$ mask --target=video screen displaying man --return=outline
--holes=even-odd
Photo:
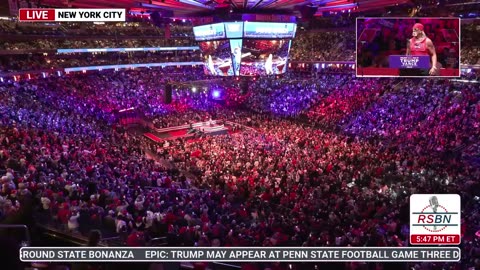
[[[262,40],[244,39],[243,43],[240,75],[246,76],[257,75],[269,75],[282,74],[286,72],[288,56],[290,44],[290,40],[285,39],[277,40]]]
[[[458,18],[358,18],[357,23],[357,76],[378,77],[376,76],[389,77],[405,76],[412,77],[429,77],[433,76],[450,77],[458,77],[460,73],[459,55],[460,49],[459,35],[460,23]]]
[[[404,69],[400,71],[400,75],[420,76],[437,75],[438,68],[437,67],[437,55],[432,40],[425,35],[423,24],[417,23],[413,26],[412,33],[412,39],[408,40],[406,48],[407,50],[406,55],[419,56],[431,56],[431,65],[430,69],[414,69],[416,68],[408,69]]]
[[[230,46],[232,50],[232,58],[233,60],[232,71],[229,71],[229,74],[233,73],[233,75],[238,76],[240,75],[240,68],[242,56],[242,50],[241,52],[242,43],[242,39],[233,39],[231,40],[230,41]]]
[[[226,40],[219,40],[217,41],[209,41],[199,42],[199,46],[203,56],[204,68],[205,74],[210,75],[222,76],[233,75],[228,73],[231,68],[230,41]]]

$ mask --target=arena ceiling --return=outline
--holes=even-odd
[[[113,0],[38,0],[43,5],[59,7],[94,8],[125,8],[133,12],[166,11],[173,12],[174,16],[178,17],[209,12],[213,14],[216,10],[228,8],[237,11],[248,13],[253,13],[261,11],[274,13],[280,11],[293,14],[298,13],[301,7],[311,7],[317,10],[315,16],[321,16],[326,12],[355,12],[392,6],[409,2],[409,0]]]

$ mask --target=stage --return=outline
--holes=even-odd
[[[194,130],[203,134],[208,135],[220,135],[227,134],[229,129],[225,127],[225,124],[219,124],[218,125],[216,121],[211,121],[207,122],[202,122],[192,125]]]
[[[171,140],[179,138],[192,138],[196,136],[205,135],[209,136],[222,135],[226,134],[231,133],[231,128],[235,123],[228,122],[224,123],[217,120],[211,120],[209,121],[193,123],[193,124],[164,128],[154,128],[150,127],[151,131],[147,133],[144,133],[144,136],[155,142],[159,143],[166,140]]]

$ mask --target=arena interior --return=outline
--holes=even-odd
[[[0,23],[0,231],[2,269],[248,269],[252,270],[369,269],[467,270],[480,268],[480,35],[479,2],[468,0],[338,0],[265,0],[241,1],[171,0],[65,1],[53,0],[21,1],[27,7],[124,8],[128,10],[127,23],[41,23],[19,22],[2,3]],[[420,262],[416,263],[190,263],[48,263],[26,264],[18,260],[18,246],[89,246],[282,247],[409,246],[409,196],[416,193],[435,194],[460,194],[462,206],[462,261],[453,263]],[[429,36],[436,45],[439,68],[460,69],[460,77],[429,76],[422,78],[378,76],[359,76],[356,65],[383,69],[387,50],[404,53],[405,36],[397,37],[391,34],[404,26],[388,23],[365,27],[365,40],[378,40],[378,45],[361,47],[370,52],[357,59],[357,19],[369,17],[415,18],[424,17],[460,18],[459,44],[450,41],[448,24],[428,27]],[[193,31],[199,17],[211,17],[217,22],[235,21],[246,13],[296,17],[295,37],[244,42],[234,45],[243,50],[236,67],[232,42],[200,43],[215,56],[210,58],[200,48]]]

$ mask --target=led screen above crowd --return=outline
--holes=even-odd
[[[213,40],[217,39],[232,38],[256,38],[271,39],[290,38],[294,38],[296,31],[296,23],[282,23],[260,22],[227,22],[225,23],[220,23],[198,26],[193,28],[195,39],[197,41]]]
[[[243,36],[243,27],[244,23],[242,22],[228,22],[230,23],[225,23],[225,27],[226,33],[227,38],[242,38]]]
[[[244,37],[253,38],[294,38],[296,30],[296,25],[292,23],[276,23],[254,22],[244,22]]]
[[[209,40],[220,39],[225,38],[225,31],[224,24],[222,23],[216,23],[218,24],[214,24],[199,26],[193,28],[195,39],[197,41]]]
[[[250,76],[282,74],[286,72],[291,41],[295,36],[296,30],[296,23],[290,23],[245,22],[226,22],[194,27],[195,40],[199,43],[199,47],[202,53],[205,73],[209,75],[226,76]]]
[[[217,75],[222,76],[233,75],[232,66],[232,59],[230,49],[230,44],[228,40],[218,40],[216,41],[205,41],[199,42],[199,46],[202,52],[203,56],[204,68],[205,74],[212,75]]]
[[[262,75],[283,74],[286,70],[289,48],[290,48],[291,40],[282,39],[280,40],[267,40],[245,39],[243,43],[242,52],[242,58],[241,62],[240,75],[248,76],[249,75]]]

